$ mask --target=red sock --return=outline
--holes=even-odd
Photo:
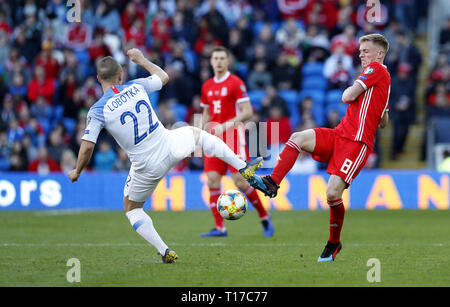
[[[224,220],[218,211],[217,208],[216,204],[219,197],[221,193],[220,194],[220,189],[210,189],[210,208],[215,221],[216,228],[220,229],[224,228]]]
[[[296,143],[291,140],[289,140],[280,155],[276,163],[271,176],[270,177],[279,185],[283,179],[295,163],[300,152],[300,147]]]
[[[340,235],[344,219],[345,212],[345,208],[342,199],[338,199],[333,201],[327,200],[329,206],[330,212],[330,216],[329,223],[330,221],[329,229],[329,233],[330,233],[328,241],[332,243],[338,243],[340,240]]]
[[[245,192],[244,192],[250,202],[257,211],[260,218],[260,219],[265,218],[269,215],[263,206],[259,197],[256,190],[253,187],[249,186]]]

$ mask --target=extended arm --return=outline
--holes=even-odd
[[[350,103],[356,100],[357,97],[365,91],[364,87],[361,84],[358,80],[354,82],[352,86],[349,87],[343,92],[342,97],[342,101],[345,103]]]
[[[95,143],[88,141],[83,140],[81,144],[79,152],[77,161],[76,168],[70,171],[68,175],[71,182],[76,182],[81,174],[81,173],[87,165],[91,157],[94,150],[95,144]]]
[[[145,69],[152,75],[156,75],[161,79],[163,87],[169,81],[169,77],[167,73],[161,68],[147,59],[138,48],[133,48],[129,50],[128,49],[127,54],[133,62],[141,66]]]

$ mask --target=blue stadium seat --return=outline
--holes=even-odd
[[[66,129],[69,135],[73,134],[74,131],[77,123],[78,122],[74,119],[70,118],[63,118],[62,122]]]
[[[325,109],[323,106],[323,105],[318,104],[314,104],[312,110],[312,114],[317,126],[321,127],[322,126],[325,124],[326,118]]]
[[[334,89],[336,90],[329,90],[326,94],[326,101],[327,105],[341,102],[342,98],[342,95],[343,91],[338,89]]]
[[[298,96],[299,102],[303,101],[306,97],[310,96],[313,100],[315,105],[316,104],[322,106],[324,105],[325,99],[325,92],[321,90],[311,89],[307,89],[309,90],[303,90],[299,92]]]
[[[52,108],[51,115],[51,119],[54,121],[59,121],[63,119],[64,107],[61,105],[57,105]]]
[[[342,102],[335,102],[333,103],[327,104],[325,111],[326,112],[325,116],[329,116],[327,115],[333,110],[335,110],[339,112],[340,118],[344,117],[345,114],[347,109],[348,104],[346,104]]]
[[[40,117],[39,122],[46,135],[48,135],[50,131],[51,127],[51,124],[49,119],[45,118],[41,118]]]
[[[236,60],[235,64],[235,68],[238,73],[241,77],[242,79],[246,79],[247,78],[248,70],[249,69],[247,64],[243,62],[237,62]]]
[[[183,53],[186,63],[187,67],[190,72],[194,72],[197,64],[197,58],[194,51],[191,49],[187,49],[189,48],[185,49]]]
[[[257,110],[261,109],[262,105],[262,101],[265,96],[266,98],[266,92],[263,90],[251,90],[253,91],[248,91],[248,96],[253,107]]]
[[[312,76],[306,77],[304,74],[301,87],[302,90],[313,89],[325,91],[328,87],[328,81],[325,77],[321,76]]]
[[[282,99],[283,98],[288,104],[297,104],[299,101],[298,92],[294,90],[280,90],[278,93]]]
[[[174,104],[172,107],[172,109],[175,115],[175,120],[178,121],[185,121],[186,116],[187,112],[188,111],[186,106],[182,104]]]
[[[258,36],[265,24],[269,22],[263,21],[257,21],[252,23],[251,24],[251,25],[253,32],[256,38]],[[274,36],[276,32],[281,26],[281,24],[277,22],[270,22],[272,29],[273,34]]]
[[[294,130],[301,121],[300,115],[298,109],[298,104],[294,103],[288,103],[287,105],[290,113],[290,117],[289,117],[291,125],[291,128]]]
[[[435,142],[438,143],[450,143],[450,132],[449,134],[450,128],[450,117],[446,116],[442,116],[444,117],[435,117],[433,118],[434,126]]]
[[[305,63],[302,68],[302,74],[304,78],[316,76],[317,77],[323,77],[324,63],[320,62],[307,62],[309,63]]]

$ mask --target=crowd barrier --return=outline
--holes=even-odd
[[[71,183],[65,174],[52,174],[45,176],[29,173],[0,173],[0,210],[37,210],[48,209],[93,210],[123,210],[123,188],[127,178],[127,173],[106,173],[84,172],[77,183]],[[356,178],[349,189],[345,191],[343,198],[346,207],[352,209],[449,209],[449,175],[433,171],[411,170],[364,170]],[[199,172],[185,172],[183,173],[170,173],[162,180],[153,194],[144,206],[147,210],[172,210],[177,211],[207,209],[208,192],[205,173]],[[326,185],[329,175],[323,172],[308,175],[289,174],[282,183],[276,198],[270,199],[260,194],[264,206],[273,210],[316,210],[327,209],[326,198]],[[235,189],[231,178],[226,176],[222,182],[222,190]]]

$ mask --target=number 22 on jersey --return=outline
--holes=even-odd
[[[127,111],[121,114],[120,119],[121,124],[123,125],[127,122],[125,121],[126,117],[131,117],[133,121],[134,128],[134,132],[135,146],[143,140],[158,127],[159,123],[157,122],[153,125],[151,108],[145,100],[141,100],[137,102],[135,107],[136,113],[140,113],[141,111],[141,106],[143,106],[148,110],[149,130],[144,132],[142,135],[139,135],[138,119],[137,117],[133,112]]]

